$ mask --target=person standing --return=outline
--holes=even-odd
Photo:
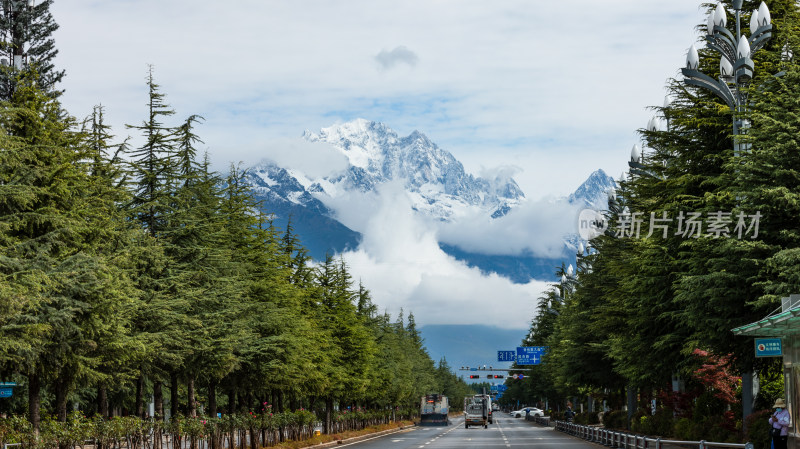
[[[788,430],[790,423],[790,414],[786,409],[786,405],[783,399],[779,397],[776,401],[773,407],[775,411],[768,420],[771,426],[770,433],[774,449],[787,449]]]

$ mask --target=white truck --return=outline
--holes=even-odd
[[[449,409],[448,398],[445,396],[437,394],[429,394],[421,398],[420,426],[445,426],[449,425],[449,418],[448,420]]]
[[[471,426],[483,426],[484,428],[488,428],[488,424],[492,422],[491,419],[491,398],[487,395],[475,395],[471,397],[465,397],[464,402],[465,428],[469,428]]]

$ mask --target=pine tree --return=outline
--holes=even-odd
[[[0,53],[2,61],[0,68],[0,100],[5,101],[10,100],[20,80],[24,78],[35,79],[39,88],[53,98],[58,97],[62,92],[56,89],[56,84],[60,82],[66,73],[62,70],[55,70],[54,59],[58,52],[51,34],[59,28],[49,10],[53,0],[42,0],[31,6],[27,0],[1,0],[0,5]],[[35,72],[36,76],[31,76]]]
[[[147,84],[149,93],[148,108],[148,118],[140,125],[126,125],[130,128],[140,131],[144,139],[143,145],[130,154],[134,187],[133,198],[130,207],[132,215],[147,229],[151,236],[156,237],[163,226],[164,215],[169,207],[169,183],[176,179],[174,165],[174,130],[165,126],[161,120],[175,113],[164,101],[165,95],[159,91],[159,85],[155,83],[152,65],[148,71]]]
[[[40,91],[34,80],[19,85],[10,104],[2,110],[1,122],[7,143],[0,157],[1,194],[0,226],[3,260],[1,271],[12,292],[23,293],[26,299],[11,321],[18,328],[15,349],[22,350],[11,356],[29,380],[29,415],[34,428],[38,430],[40,391],[45,381],[53,379],[58,417],[63,420],[66,416],[66,397],[77,378],[92,379],[102,374],[103,348],[124,339],[126,302],[133,292],[116,255],[125,250],[127,238],[114,201],[122,196],[107,178],[92,176],[92,166],[86,162],[91,152],[81,133],[74,132],[74,119],[62,118],[59,104]]]

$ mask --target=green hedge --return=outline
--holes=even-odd
[[[604,413],[603,418],[603,424],[606,429],[622,430],[626,430],[627,424],[627,411],[613,410]]]
[[[300,440],[310,438],[319,419],[314,413],[303,409],[293,412],[271,413],[267,410],[261,413],[225,415],[221,418],[175,416],[168,423],[150,419],[146,420],[135,417],[114,417],[106,420],[98,416],[88,418],[77,412],[71,413],[66,422],[59,422],[50,417],[44,417],[41,423],[38,443],[35,443],[32,426],[24,417],[16,416],[0,420],[0,447],[5,443],[23,443],[26,448],[47,449],[81,446],[88,441],[110,449],[126,446],[130,449],[141,449],[145,439],[169,435],[175,442],[188,441],[195,443],[215,441],[220,444],[224,439],[231,448],[234,442],[247,436],[257,441],[259,447],[271,446],[283,440]],[[341,411],[333,414],[334,432],[362,429],[366,427],[390,422],[394,419],[407,420],[414,416],[415,409],[395,410],[363,411]]]

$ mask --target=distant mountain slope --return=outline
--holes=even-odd
[[[528,329],[506,329],[493,326],[479,325],[427,325],[419,327],[420,333],[424,340],[424,344],[433,360],[437,362],[444,356],[450,367],[458,373],[466,376],[470,373],[457,370],[463,366],[475,367],[484,365],[507,368],[511,363],[497,362],[497,351],[504,350],[515,350],[527,333]]]
[[[468,266],[480,269],[483,273],[496,273],[504,276],[515,283],[526,283],[533,279],[547,281],[556,281],[555,272],[565,258],[543,258],[530,255],[490,255],[473,253],[465,251],[456,246],[440,243],[440,248],[446,253],[461,261],[465,262]],[[574,262],[574,260],[566,263]]]
[[[317,260],[324,260],[326,254],[334,254],[357,248],[362,236],[331,217],[334,213],[306,190],[290,172],[273,164],[263,164],[247,171],[247,179],[257,200],[261,202],[263,211],[272,215],[274,225],[280,229],[285,230],[290,220],[294,232],[300,239],[304,247],[308,249],[311,257]]]

